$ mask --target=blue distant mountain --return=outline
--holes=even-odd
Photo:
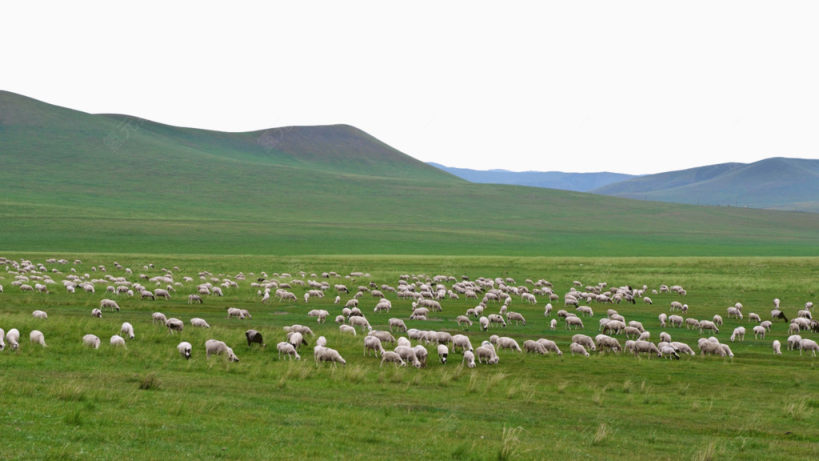
[[[429,161],[428,164],[466,180],[475,183],[484,183],[517,185],[586,192],[614,183],[637,177],[634,175],[606,172],[586,173],[569,173],[553,171],[547,172],[530,171],[516,172],[501,169],[487,170],[477,170],[462,168],[449,167]]]

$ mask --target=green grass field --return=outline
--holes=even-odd
[[[334,317],[342,308],[332,303],[336,291],[309,303],[263,305],[249,283],[260,273],[309,273],[366,271],[369,279],[331,280],[352,287],[371,281],[395,285],[400,274],[513,277],[521,286],[526,278],[550,280],[560,295],[577,279],[587,284],[636,285],[683,284],[690,317],[705,319],[739,301],[766,320],[774,297],[780,297],[789,317],[808,300],[816,300],[817,258],[567,258],[431,256],[220,256],[123,254],[5,253],[0,256],[42,262],[49,256],[83,259],[77,271],[101,278],[90,266],[104,264],[112,276],[125,275],[112,265],[115,260],[139,274],[158,275],[160,268],[177,266],[176,279],[205,270],[231,278],[242,271],[249,277],[223,298],[208,297],[202,306],[185,303],[196,284],[185,284],[169,302],[117,298],[123,311],[92,318],[89,312],[106,296],[104,283],[95,294],[67,294],[61,285],[51,287],[51,294],[23,293],[11,285],[13,274],[0,271],[0,328],[21,330],[21,350],[0,352],[0,445],[2,458],[107,459],[213,459],[439,458],[448,459],[809,459],[819,457],[818,359],[785,350],[779,358],[771,353],[771,340],[787,338],[786,325],[778,321],[767,338],[732,344],[734,359],[696,356],[677,361],[609,354],[573,358],[567,351],[572,331],[549,329],[541,298],[535,306],[514,299],[510,308],[527,316],[528,325],[480,332],[475,325],[467,332],[474,345],[494,333],[525,339],[544,337],[556,340],[566,355],[545,357],[501,351],[498,366],[459,367],[461,354],[451,354],[448,365],[440,365],[432,348],[427,369],[379,368],[377,359],[362,357],[361,337],[340,336],[336,324],[317,325],[305,315],[309,308],[326,308]],[[315,366],[309,347],[300,362],[277,361],[275,343],[284,339],[283,325],[308,324],[347,359],[347,367]],[[385,329],[388,317],[402,317],[410,328],[458,331],[454,318],[476,303],[465,299],[443,301],[444,310],[425,321],[409,321],[410,302],[388,294],[393,312],[373,314],[374,298],[364,295],[361,308],[375,328]],[[598,320],[609,306],[645,325],[655,342],[660,331],[658,317],[678,295],[652,295],[655,305],[592,305],[596,313],[581,332],[595,336]],[[203,342],[211,337],[226,341],[241,359],[238,364],[204,356]],[[149,319],[154,310],[186,321],[183,333],[173,336]],[[125,320],[134,324],[137,337],[123,351],[107,344]],[[247,348],[243,332],[251,327],[264,333],[267,349]],[[254,318],[240,321],[224,318],[227,305],[249,309]],[[696,348],[697,331],[671,328],[665,331]],[[82,347],[81,336],[92,332],[104,341],[99,351]],[[186,362],[174,349],[181,339],[194,344],[193,358]],[[726,343],[734,326],[752,324],[728,318],[717,337]],[[44,331],[48,349],[27,342],[31,329]],[[209,330],[193,329],[187,322],[193,316],[203,317],[214,327]],[[47,321],[31,318],[34,308],[49,312]],[[64,272],[75,266],[46,265]]]

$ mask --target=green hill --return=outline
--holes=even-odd
[[[169,126],[123,115],[93,115],[50,105],[11,93],[0,91],[0,250],[268,254],[327,254],[376,253],[399,254],[626,255],[819,254],[819,214],[673,205],[527,187],[471,184],[414,159],[349,126],[294,127],[244,133],[228,133]]]
[[[729,163],[643,176],[612,184],[593,190],[594,193],[628,198],[694,204],[723,205],[819,212],[819,160],[788,158],[769,158],[751,164]]]

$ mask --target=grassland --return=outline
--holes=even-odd
[[[68,295],[58,286],[50,294],[22,293],[9,285],[12,275],[0,272],[0,328],[19,328],[24,339],[21,351],[0,353],[0,438],[3,458],[268,459],[384,458],[519,459],[810,459],[819,456],[819,412],[817,359],[786,350],[781,358],[771,355],[770,341],[786,338],[786,324],[775,323],[769,338],[732,344],[734,360],[698,356],[674,361],[615,355],[543,357],[502,352],[499,366],[459,367],[459,353],[445,366],[436,363],[433,351],[428,369],[379,368],[376,359],[362,357],[361,338],[339,336],[336,324],[316,325],[306,317],[307,307],[339,312],[331,289],[327,298],[309,303],[261,305],[250,282],[250,273],[298,272],[367,271],[372,278],[341,282],[354,286],[370,280],[394,285],[400,273],[508,277],[550,280],[561,294],[575,281],[641,285],[680,284],[687,288],[691,317],[708,318],[738,301],[766,318],[772,298],[780,297],[789,315],[807,300],[816,300],[817,258],[571,258],[408,256],[255,256],[4,253],[8,257],[44,261],[47,256],[80,257],[79,273],[91,272],[91,265],[105,264],[113,276],[125,275],[112,267],[115,260],[139,273],[158,274],[161,267],[179,266],[177,278],[204,270],[232,276],[243,270],[249,280],[220,298],[208,298],[201,307],[184,302],[194,285],[181,286],[172,301],[119,300],[123,310],[94,320],[89,314],[105,293]],[[272,345],[283,338],[282,325],[306,323],[347,358],[347,367],[315,366],[306,350],[302,362],[278,361]],[[510,307],[528,317],[528,326],[510,326],[501,333],[520,339],[549,337],[565,350],[572,333],[548,329],[541,302],[531,307],[516,300]],[[628,319],[642,321],[655,338],[660,333],[657,317],[676,296],[655,295],[655,305],[614,305]],[[406,320],[409,327],[455,331],[454,317],[475,303],[464,299],[444,301],[444,311],[425,322]],[[211,330],[195,330],[189,326],[175,338],[149,320],[155,310],[186,320],[198,315],[211,322]],[[391,314],[372,314],[373,298],[365,296],[362,305],[374,327],[385,328],[389,316],[408,318],[409,302],[388,295],[394,306]],[[233,364],[204,356],[203,342],[213,336],[232,345],[241,361]],[[110,348],[106,341],[126,319],[135,326],[137,337],[124,351]],[[243,332],[250,327],[262,331],[269,346],[266,350],[246,348]],[[250,309],[254,318],[243,321],[224,319],[227,305]],[[182,338],[194,344],[194,358],[185,362],[173,348]],[[82,347],[80,339],[85,332],[99,335],[105,344],[97,351]],[[42,330],[50,347],[44,349],[27,344],[29,330]],[[699,334],[683,329],[669,329],[674,339],[694,344]],[[595,335],[597,320],[608,306],[593,305],[596,318],[586,321],[585,333]],[[728,319],[717,337],[725,342],[738,321]],[[30,314],[33,309],[46,309],[50,318],[37,322]],[[473,344],[500,330],[483,333],[470,329]],[[141,269],[152,262],[156,269]]]
[[[589,256],[819,256],[819,213],[797,213],[735,208],[674,205],[527,187],[470,184],[404,155],[359,130],[345,126],[287,128],[245,133],[226,133],[169,126],[125,116],[93,115],[58,107],[6,92],[0,94],[0,250],[218,254],[418,254],[441,255]]]

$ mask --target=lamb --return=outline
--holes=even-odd
[[[178,332],[182,332],[184,325],[182,321],[176,318],[169,318],[165,323],[166,326],[171,334]]]
[[[132,325],[128,322],[123,322],[121,326],[121,334],[126,336],[130,339],[134,339],[135,338],[134,329]]]
[[[653,302],[651,298],[646,296],[646,297],[643,298],[644,303],[651,305],[653,305]]]
[[[258,344],[262,347],[266,346],[264,342],[262,334],[256,330],[250,329],[245,332],[246,339],[249,347],[253,344]]]
[[[592,351],[595,351],[596,349],[594,342],[591,337],[583,334],[574,334],[571,341],[573,343],[579,344]]]
[[[102,312],[100,309],[96,308],[94,308],[93,310],[92,308],[91,314],[93,317],[100,318],[102,317]]]
[[[393,331],[393,327],[399,331],[405,332],[407,331],[407,327],[403,320],[402,320],[398,318],[390,318],[388,322],[389,324],[390,331]]]
[[[127,348],[125,341],[125,339],[121,336],[117,335],[113,335],[110,339],[110,345],[113,347],[123,347]]]
[[[802,338],[800,335],[792,335],[788,337],[787,342],[788,346],[788,350],[798,349],[800,346]]]
[[[158,312],[154,312],[152,315],[152,322],[155,323],[160,323],[164,325],[165,324],[167,320],[166,316],[162,313]]]
[[[210,328],[210,326],[204,319],[194,317],[196,318],[191,318],[190,321],[191,326],[201,328]]]
[[[754,337],[756,339],[760,338],[764,340],[766,332],[767,330],[763,327],[758,325],[753,327]]]
[[[101,341],[96,335],[90,334],[85,334],[82,339],[84,345],[91,348],[98,349],[100,345]]]
[[[568,329],[572,329],[572,327],[575,327],[584,328],[583,323],[579,317],[566,317],[565,321],[567,330]]]
[[[730,338],[731,342],[734,342],[735,340],[744,341],[744,337],[747,330],[743,327],[738,327],[734,329],[732,334]]]
[[[373,351],[374,356],[383,355],[384,351],[383,347],[379,338],[375,336],[366,336],[364,339],[364,356],[367,356],[368,351]]]
[[[468,368],[475,368],[476,365],[475,362],[474,352],[468,350],[464,352],[463,359],[462,361],[465,362]]]
[[[177,349],[180,354],[187,359],[190,359],[191,355],[192,347],[190,343],[188,342],[181,342],[177,345]]]
[[[546,355],[548,353],[543,345],[535,341],[531,340],[525,340],[523,346],[523,350],[529,353],[537,353],[542,355]]]
[[[206,358],[208,358],[212,355],[226,355],[227,359],[232,362],[239,362],[239,358],[234,354],[233,350],[222,341],[217,340],[213,339],[210,339],[205,342]]]
[[[294,358],[299,361],[301,358],[296,349],[293,345],[287,342],[280,342],[277,344],[277,348],[279,360],[281,359],[283,353],[290,361]]]
[[[776,355],[782,355],[781,349],[781,345],[780,341],[776,340],[774,340],[772,344],[773,352]]]
[[[46,312],[41,310],[36,310],[32,312],[32,316],[35,318],[40,319],[47,319],[48,317]]]
[[[356,336],[356,332],[355,328],[349,325],[340,325],[338,330],[342,333],[349,334],[353,334],[351,335]]]
[[[571,343],[570,346],[570,351],[571,355],[579,354],[584,356],[589,357],[589,353],[587,351],[582,345],[575,343]]]
[[[457,334],[452,336],[452,347],[454,351],[460,348],[463,351],[469,351],[474,350],[468,337],[464,335]]]
[[[44,336],[42,332],[38,330],[34,330],[30,332],[30,342],[33,343],[39,344],[43,347],[47,347],[46,342],[45,344]]]
[[[399,354],[393,351],[383,351],[380,366],[383,366],[384,363],[394,363],[398,366],[406,366],[406,364]]]
[[[480,325],[482,330],[484,331],[488,330],[489,326],[489,322],[490,323],[488,318],[484,316],[481,316],[479,320]]]
[[[819,345],[814,341],[810,339],[804,338],[800,341],[800,356],[802,353],[802,351],[811,351],[813,357],[816,357],[817,353],[819,350]]]
[[[604,334],[598,334],[595,338],[596,347],[600,349],[601,351],[606,349],[614,352],[618,352],[622,350],[621,346],[618,340]]]

